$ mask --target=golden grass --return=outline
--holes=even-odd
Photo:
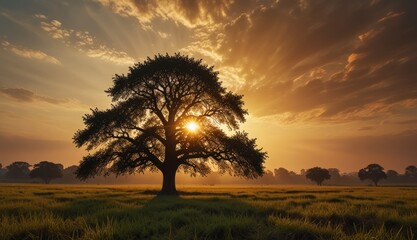
[[[122,186],[100,185],[8,185],[0,185],[0,239],[417,239],[417,188],[407,187],[327,187],[296,186],[256,187],[179,186],[180,197],[156,196],[159,186],[146,186],[126,185]]]

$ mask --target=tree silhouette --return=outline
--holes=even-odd
[[[281,183],[286,183],[291,181],[291,177],[288,170],[284,168],[281,167],[277,169],[274,169],[274,176],[280,184]]]
[[[326,169],[328,170],[330,176],[331,182],[330,184],[339,184],[339,181],[340,183],[342,177],[340,173],[340,170],[336,168],[330,168]]]
[[[277,169],[274,169],[274,176],[278,183],[295,184],[300,183],[301,176],[292,171],[288,171],[287,169],[281,167]]]
[[[409,178],[417,180],[417,167],[412,165],[405,167],[405,176]]]
[[[382,179],[386,179],[387,177],[386,173],[383,171],[384,169],[383,167],[377,164],[371,164],[364,168],[359,170],[358,175],[361,181],[367,180],[368,179],[372,181],[375,185],[376,186],[378,186],[378,182]]]
[[[247,178],[256,178],[264,173],[263,166],[266,155],[256,144],[256,139],[249,139],[246,132],[239,132],[239,123],[244,122],[247,111],[243,109],[242,96],[225,90],[218,78],[218,73],[198,60],[177,54],[173,56],[159,55],[132,66],[127,75],[116,75],[113,79],[113,86],[106,91],[112,98],[113,104],[111,108],[103,111],[96,109],[83,117],[85,129],[77,131],[73,139],[77,147],[85,146],[88,151],[95,151],[82,159],[76,175],[83,180],[96,175],[114,173],[119,174],[160,170],[163,176],[162,194],[176,194],[175,176],[177,171],[181,170],[192,175],[206,175],[214,164],[221,173],[226,172]],[[220,126],[224,126],[236,132],[229,137]]]
[[[321,186],[323,181],[331,178],[329,171],[326,169],[318,167],[313,167],[315,168],[308,169],[306,173],[306,178],[317,183],[317,185]]]
[[[70,166],[64,169],[63,170],[62,172],[64,176],[74,177],[75,179],[76,175],[76,172],[78,168],[79,167],[75,165],[71,165],[73,166]]]
[[[79,166],[73,165],[62,170],[63,177],[60,181],[60,182],[73,183],[78,183],[80,181],[76,176],[76,172]]]
[[[6,174],[6,178],[13,179],[27,179],[29,175],[30,172],[29,167],[31,166],[29,163],[20,161],[18,161],[10,164],[10,165],[6,167],[7,171]]]
[[[0,178],[2,178],[5,174],[7,171],[4,167],[3,169],[3,166],[0,162]]]
[[[62,175],[63,165],[50,162],[46,161],[42,161],[42,162],[35,164],[33,169],[32,170],[29,174],[30,178],[39,178],[43,180],[45,184],[49,184],[51,180],[58,178],[62,178],[63,174]]]
[[[397,171],[393,170],[387,170],[386,174],[388,179],[394,179],[398,177],[399,175]]]

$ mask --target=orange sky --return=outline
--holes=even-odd
[[[402,172],[407,165],[417,164],[417,42],[417,2],[404,0],[392,1],[339,0],[331,1],[302,0],[258,1],[195,1],[84,0],[36,1],[14,0],[0,2],[0,162],[4,166],[17,160],[32,163],[44,160],[62,163],[66,166],[78,163],[84,153],[70,142],[74,132],[82,126],[82,116],[94,107],[107,108],[111,102],[103,91],[112,85],[112,75],[125,73],[132,64],[159,53],[171,53],[179,52],[200,58],[220,72],[220,78],[229,89],[242,94],[250,115],[243,127],[268,152],[269,158],[265,164],[268,169],[283,167],[295,171],[316,166],[335,167],[347,172],[356,170],[376,161],[386,168]]]

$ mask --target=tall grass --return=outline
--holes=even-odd
[[[393,187],[364,188],[360,187],[228,187],[183,187],[181,197],[157,196],[157,188],[134,186],[92,186],[34,185],[0,185],[0,239],[417,239],[417,188]]]

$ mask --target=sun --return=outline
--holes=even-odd
[[[185,126],[186,128],[189,132],[195,132],[199,129],[199,125],[195,122],[193,121],[188,122]]]

